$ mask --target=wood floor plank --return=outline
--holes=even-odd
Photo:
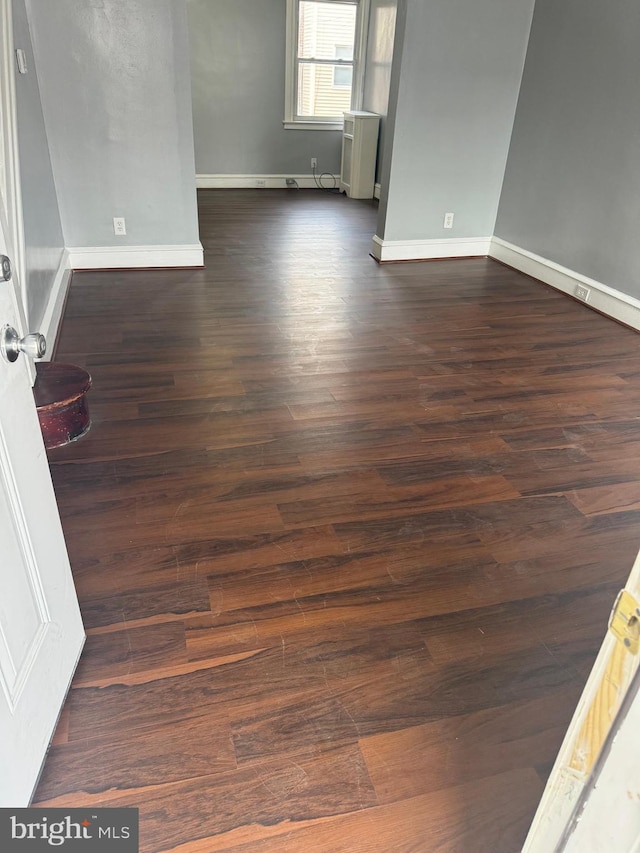
[[[401,853],[457,853],[464,850],[472,850],[476,853],[518,853],[525,836],[531,804],[539,799],[542,789],[540,781],[531,771],[516,771],[484,779],[479,782],[468,782],[429,794],[336,817],[298,824],[292,821],[272,826],[252,826],[217,837],[211,837],[167,849],[166,853],[295,853],[301,850],[312,850],[321,853],[342,853],[347,850],[357,853],[386,853],[391,850]],[[489,812],[480,806],[481,802],[494,804]]]
[[[588,587],[556,595],[547,595],[537,599],[530,598],[498,605],[442,615],[424,620],[422,632],[427,649],[433,661],[442,666],[468,657],[479,659],[489,657],[507,647],[513,651],[531,646],[538,642],[546,645],[583,637],[592,638],[594,616],[603,625],[608,619],[612,597],[618,593],[619,584],[614,582],[595,589]]]
[[[609,608],[628,575],[640,544],[640,336],[553,290],[486,258],[378,265],[368,256],[377,204],[314,191],[201,191],[198,196],[206,269],[75,272],[56,355],[92,372],[92,430],[82,440],[49,452],[51,470],[88,637],[34,801],[59,806],[138,806],[143,853],[296,852],[518,853],[566,726],[604,635]],[[189,354],[169,345],[177,325],[189,342]]]
[[[262,707],[252,711],[252,703],[238,701],[230,716],[238,762],[278,753],[294,753],[320,738],[330,741],[344,742],[374,734],[419,725],[430,720],[491,708],[513,701],[549,695],[569,685],[582,685],[586,677],[585,660],[593,660],[598,645],[585,646],[584,641],[564,644],[562,658],[541,646],[528,649],[519,653],[474,662],[475,667],[451,666],[445,669],[434,667],[425,650],[412,651],[376,665],[368,678],[363,678],[356,686],[351,679],[340,685],[319,685],[291,697],[285,708],[274,699],[263,703]]]
[[[88,591],[83,595],[82,610],[83,620],[86,630],[107,625],[120,625],[165,615],[178,616],[210,611],[210,594],[207,580],[197,576],[197,569],[194,577],[189,577],[189,573],[172,567],[167,574],[172,582],[163,584],[153,583],[151,588],[120,591],[114,588],[113,578],[105,580],[105,585],[111,586],[111,591],[103,595],[91,595]],[[160,562],[157,550],[154,556]]]
[[[176,720],[169,726],[147,731],[125,733],[119,738],[90,737],[93,760],[87,765],[87,741],[54,744],[49,753],[44,774],[40,781],[38,795],[42,801],[58,800],[62,797],[107,794],[114,790],[123,791],[155,786],[160,778],[165,784],[236,769],[237,765],[229,726],[223,715],[214,719],[207,717],[198,719]]]
[[[617,482],[595,486],[590,486],[580,489],[575,489],[567,494],[568,499],[586,516],[614,513],[631,510],[635,511],[640,509],[640,490],[637,482],[633,477],[630,482]]]
[[[184,625],[178,622],[171,622],[132,629],[124,619],[118,625],[119,630],[106,634],[88,634],[83,655],[76,671],[74,679],[74,687],[79,687],[86,683],[117,677],[124,672],[130,673],[149,670],[162,666],[178,665],[187,661]]]
[[[113,794],[110,790],[90,797],[91,804],[104,807],[140,805],[141,835],[140,851],[168,850],[190,838],[198,839],[227,832],[239,826],[270,825],[286,820],[295,822],[316,819],[368,808],[376,804],[375,794],[357,745],[297,756],[295,761],[286,757],[257,762],[250,766],[160,785],[152,784],[145,788],[132,788]],[[62,795],[46,802],[60,804],[69,802],[69,796]]]
[[[529,767],[555,758],[579,695],[575,687],[543,698],[435,721],[389,733],[361,738],[360,747],[380,803],[397,802],[454,785],[461,779],[481,779],[485,776]]]

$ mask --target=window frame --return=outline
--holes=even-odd
[[[287,0],[286,17],[286,56],[285,79],[285,114],[283,125],[285,129],[302,130],[342,130],[344,122],[343,117],[306,117],[296,115],[298,75],[298,58],[297,54],[298,34],[298,13],[300,0]],[[356,6],[356,29],[354,43],[353,78],[350,110],[360,110],[362,107],[370,0],[322,0],[322,2]]]

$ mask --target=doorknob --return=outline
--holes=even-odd
[[[12,327],[7,325],[3,328],[0,343],[0,349],[4,357],[10,362],[15,362],[21,351],[32,358],[42,358],[46,352],[46,341],[44,336],[39,333],[31,333],[21,338],[16,330]]]
[[[4,255],[0,255],[0,280],[7,281],[11,280],[12,275],[12,271],[11,262],[9,258]]]

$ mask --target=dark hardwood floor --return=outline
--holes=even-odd
[[[378,266],[367,254],[376,219],[375,205],[311,191],[202,191],[199,204],[207,270],[95,272],[74,275],[57,357],[90,370],[92,430],[83,440],[49,454],[88,639],[35,799],[38,804],[140,807],[142,852],[325,853],[514,853],[519,852],[554,758],[604,634],[610,608],[640,546],[640,336],[541,284],[486,259]]]

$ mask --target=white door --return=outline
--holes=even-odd
[[[26,355],[22,354],[12,364],[0,353],[0,807],[28,805],[32,794],[84,641],[84,633],[29,377]],[[0,339],[5,325],[21,329],[14,281],[0,281]],[[0,254],[7,254],[4,226],[0,215]]]
[[[12,364],[0,354],[0,806],[27,806],[34,788],[85,638],[31,388],[33,365],[23,353]],[[16,113],[11,6],[10,0],[0,0],[0,254],[13,256],[14,275],[11,281],[0,280],[0,334],[6,324],[24,334],[23,294],[20,289],[24,257]]]
[[[559,753],[523,849],[523,853],[634,853],[640,850],[640,734],[637,726],[640,722],[640,693],[638,687],[640,676],[640,555],[638,555],[630,576],[614,610],[609,631],[603,624],[605,638]]]

